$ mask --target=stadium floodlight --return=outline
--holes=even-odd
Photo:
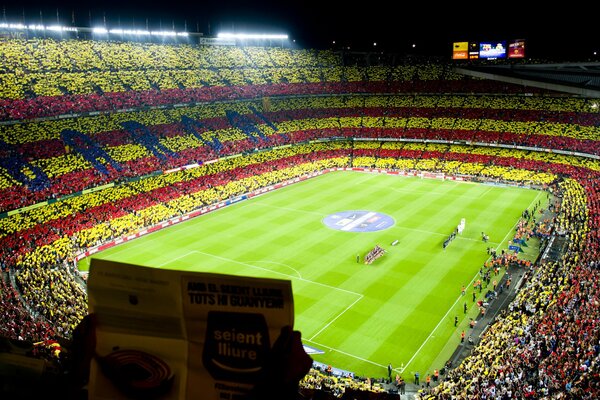
[[[236,33],[232,33],[222,32],[217,35],[217,38],[222,39],[228,39],[251,40],[287,40],[289,35],[285,34],[258,34]]]
[[[138,30],[118,29],[112,29],[108,31],[110,32],[108,33],[115,34],[135,35],[150,35],[150,31],[142,30]]]
[[[123,33],[127,34],[138,35],[150,35],[151,33],[150,31],[144,30],[127,30]]]
[[[49,26],[46,26],[45,29],[51,31],[64,32],[62,31],[73,32],[77,32],[77,28],[71,27],[62,26],[58,25],[53,25]]]
[[[102,27],[96,27],[92,28],[92,32],[96,34],[104,34],[125,35],[148,36],[174,37],[178,36],[182,36],[186,37],[189,36],[188,32],[164,31],[154,31],[135,29],[123,29],[117,28],[109,29]]]
[[[108,34],[108,30],[106,28],[100,27],[96,27],[92,28],[92,33],[97,34]]]
[[[23,30],[27,29],[27,26],[23,24],[17,23],[19,24],[11,23],[0,23],[0,28],[10,29]]]
[[[175,36],[178,34],[174,31],[151,31],[150,34],[154,36]]]
[[[0,23],[0,28],[19,30],[45,31],[50,31],[61,32],[65,31],[72,32],[76,32],[79,30],[75,27],[70,27],[58,25],[52,25],[48,26],[41,24],[30,24],[26,25],[21,23]]]

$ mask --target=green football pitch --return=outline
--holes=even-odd
[[[488,258],[487,247],[506,249],[522,211],[540,201],[546,205],[546,194],[537,190],[356,172],[332,172],[230,206],[107,250],[93,257],[153,267],[286,279],[292,280],[295,306],[295,329],[300,330],[305,344],[325,352],[312,357],[316,360],[363,376],[384,377],[389,363],[407,379],[416,371],[424,375],[442,367],[459,343],[461,330],[468,326],[469,317],[475,317],[478,311],[471,300],[470,292],[461,297],[461,287],[471,288],[481,266]],[[378,244],[387,252],[370,265],[365,265],[361,258]],[[466,229],[444,250],[442,244],[464,217]],[[325,219],[333,214],[357,210],[334,218],[334,229],[325,225]],[[386,225],[377,219],[384,215],[391,217]],[[85,271],[90,260],[82,260],[79,267]],[[359,231],[377,226],[388,228],[375,231]],[[489,243],[481,240],[482,231],[489,235]],[[465,300],[469,307],[468,314],[462,313]],[[454,316],[460,317],[459,327],[454,327]],[[534,246],[525,251],[534,253]]]

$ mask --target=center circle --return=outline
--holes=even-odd
[[[350,210],[348,211],[343,211],[328,215],[323,219],[323,223],[330,229],[352,232],[371,232],[383,230],[393,226],[395,222],[393,218],[385,214],[371,211],[359,210]]]

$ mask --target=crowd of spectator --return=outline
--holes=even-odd
[[[381,382],[377,382],[369,378],[363,378],[347,376],[339,376],[323,371],[318,368],[312,368],[300,383],[300,391],[311,398],[312,391],[316,390],[329,394],[331,399],[342,398],[347,391],[349,394],[355,392],[387,393],[387,391]],[[377,396],[372,395],[371,399],[377,399]]]
[[[5,39],[0,44],[0,58],[4,61],[0,76],[1,119],[18,119],[57,115],[76,112],[109,111],[114,109],[191,102],[260,97],[268,95],[373,92],[439,92],[442,86],[449,92],[490,92],[501,88],[514,93],[524,92],[519,86],[493,83],[467,78],[451,71],[450,66],[429,63],[363,67],[344,65],[339,55],[330,51],[272,48],[245,48],[222,46],[206,46],[74,40],[30,39]]]
[[[23,297],[39,317],[34,325],[50,321],[56,335],[68,335],[85,313],[85,293],[60,265],[62,260],[72,257],[73,252],[139,230],[144,227],[205,205],[279,181],[324,168],[350,165],[349,152],[370,152],[376,156],[361,156],[353,159],[353,166],[377,167],[378,153],[385,151],[407,151],[404,160],[413,163],[404,165],[405,169],[414,169],[422,159],[439,162],[426,154],[450,154],[454,152],[440,145],[410,143],[405,145],[397,143],[356,142],[353,150],[350,142],[329,142],[300,145],[287,148],[255,153],[196,168],[158,176],[69,199],[40,208],[10,216],[1,220],[6,232],[1,240],[12,245],[2,247],[15,252],[14,256],[3,254],[3,261],[15,266],[18,287]],[[494,171],[489,177],[498,177],[504,180],[525,180],[537,184],[551,184],[556,178],[553,174],[543,173],[525,174],[517,168],[482,164],[465,167],[465,171],[484,177],[487,170]],[[469,165],[472,154],[455,151],[455,160],[462,165]],[[515,160],[523,156],[514,150],[510,153]],[[491,158],[496,164],[505,154]],[[68,224],[62,219],[62,215],[69,215]],[[33,235],[32,231],[39,230],[35,237],[22,235]],[[558,165],[545,161],[542,165]],[[7,302],[3,290],[3,303]],[[465,161],[458,161],[461,154]],[[19,226],[30,227],[23,230]]]
[[[50,200],[47,204],[0,217],[0,335],[43,342],[70,336],[87,311],[85,287],[71,267],[75,255],[91,247],[136,232],[169,219],[269,185],[328,168],[356,167],[435,172],[551,188],[564,197],[554,226],[568,236],[568,247],[562,261],[522,266],[529,270],[527,283],[511,306],[497,318],[473,353],[435,388],[422,393],[423,398],[537,398],[548,396],[590,399],[600,397],[598,272],[600,253],[600,163],[592,157],[506,147],[521,146],[600,155],[600,115],[589,100],[543,96],[429,95],[425,93],[498,91],[497,84],[462,78],[440,65],[359,66],[343,65],[337,55],[329,51],[172,45],[40,39],[0,41],[0,120],[9,121],[0,126],[0,158],[4,159],[0,173],[0,213]],[[324,389],[337,398],[346,392],[378,389],[372,382],[336,378],[313,369],[301,384],[305,390]],[[35,191],[9,173],[16,171],[31,176],[24,163],[43,171],[48,182]],[[91,138],[97,149],[81,138],[75,140],[81,151],[65,143],[63,131],[75,130]],[[121,125],[132,120],[149,128],[141,134],[129,132]],[[514,261],[508,254],[494,258],[487,272]],[[111,185],[98,191],[55,199],[104,184]],[[95,112],[73,118],[51,118],[58,114]],[[533,234],[531,226],[523,225],[520,235]],[[195,132],[190,132],[186,117],[195,120]],[[243,101],[266,96],[300,96]],[[549,235],[549,223],[539,227],[544,235]],[[198,163],[196,168],[177,170],[180,166]],[[504,94],[523,90],[510,86]],[[358,138],[393,139],[389,141],[362,140]],[[476,141],[495,146],[475,146]],[[98,162],[99,153],[108,158]]]
[[[563,197],[562,208],[556,223],[556,230],[567,232],[568,248],[560,261],[544,262],[530,270],[528,280],[508,309],[504,310],[483,336],[480,344],[466,360],[448,374],[442,383],[430,393],[423,394],[422,398],[470,399],[475,398],[562,398],[595,399],[600,395],[599,365],[600,357],[599,339],[600,303],[598,296],[598,254],[600,248],[595,221],[599,217],[597,175],[579,175],[579,181],[569,179],[559,182],[559,190]]]
[[[18,271],[17,277],[23,297],[48,320],[61,323],[53,325],[61,332],[68,334],[85,312],[77,304],[85,304],[83,292],[78,293],[73,279],[62,280],[60,274],[65,272],[64,268],[53,270],[45,276],[40,272],[49,265],[60,266],[62,261],[72,258],[74,253],[108,240],[133,233],[143,228],[207,205],[283,180],[328,167],[349,166],[351,142],[332,142],[307,144],[251,154],[165,175],[159,175],[75,197],[40,208],[15,214],[0,220],[3,228],[0,238],[3,244],[1,256],[5,263]],[[409,158],[386,159],[406,162],[392,166],[396,168],[439,170],[440,160],[432,158],[428,153],[441,154],[453,154],[452,150],[434,145],[410,143],[403,145],[411,149],[403,149],[401,143],[384,143],[383,150],[378,142],[355,142],[353,152],[403,151],[419,152],[396,155]],[[484,177],[526,182],[541,185],[551,184],[557,178],[553,174],[482,164],[458,161],[459,155],[468,159],[471,155],[455,152],[456,160],[464,168],[459,171]],[[353,166],[375,167],[381,159],[375,156],[362,156],[353,158]],[[489,164],[497,164],[500,157],[494,156]],[[45,299],[48,293],[58,299]],[[434,164],[420,164],[424,159]],[[425,152],[426,146],[437,146]],[[57,301],[67,303],[57,307]],[[60,310],[68,310],[63,316]],[[80,298],[72,303],[71,298]],[[519,153],[513,150],[513,157]]]
[[[96,241],[93,234],[79,234],[82,230],[96,225],[105,219],[103,215],[109,214],[115,219],[151,206],[161,207],[165,201],[172,200],[176,192],[188,194],[193,190],[180,188],[202,188],[215,185],[225,180],[220,175],[232,167],[234,161],[230,160],[167,174],[159,175],[75,197],[32,210],[16,213],[0,220],[0,235],[5,245],[0,252],[6,260],[13,262],[36,248],[37,261],[23,260],[37,263],[63,257],[65,253],[46,252],[44,245],[65,237],[76,235],[76,244],[81,247],[89,246]],[[555,174],[537,171],[558,163],[555,159],[558,155],[545,153],[543,160],[537,160],[538,153],[528,154],[512,151],[511,163],[505,163],[506,153],[504,149],[485,148],[485,153],[478,156],[466,153],[462,146],[390,142],[354,142],[352,166],[373,167],[409,170],[421,170],[443,172],[450,174],[479,175],[488,179],[529,183],[543,186],[552,183],[556,178]],[[289,147],[265,152],[252,153],[235,161],[239,166],[235,168],[235,176],[239,177],[255,170],[258,164],[284,158],[285,154],[290,152]],[[294,146],[295,156],[327,151],[334,155],[347,157],[351,142],[334,142],[306,144]],[[536,168],[532,171],[518,168],[523,159],[527,159],[523,166]],[[160,220],[160,214],[153,208],[154,216],[148,218],[154,221]],[[65,216],[86,216],[65,221]],[[576,165],[578,161],[574,157],[570,165]],[[177,191],[171,188],[177,184]],[[178,212],[190,211],[186,208]]]
[[[56,334],[53,326],[45,320],[37,318],[24,308],[17,291],[11,284],[6,282],[7,275],[2,272],[2,279],[0,279],[0,336],[13,339],[39,341],[48,340]]]
[[[40,169],[47,177],[49,184],[40,190],[33,191],[8,173],[0,173],[0,211],[6,211],[104,184],[193,163],[215,159],[222,154],[231,154],[307,140],[334,137],[396,138],[403,140],[440,140],[465,143],[480,142],[539,147],[541,142],[548,148],[564,151],[581,151],[591,154],[600,153],[600,146],[594,138],[599,136],[598,114],[586,113],[587,117],[573,118],[574,111],[537,111],[543,102],[537,99],[525,102],[530,109],[519,109],[485,110],[482,105],[497,103],[483,96],[480,104],[462,95],[453,108],[441,107],[436,104],[449,104],[438,96],[336,96],[324,98],[302,98],[271,101],[272,111],[266,112],[261,102],[208,104],[159,110],[145,110],[63,119],[25,122],[0,126],[0,139],[13,145],[2,150],[2,154],[15,160],[14,170],[20,174],[23,162]],[[79,141],[80,151],[66,144],[60,134],[66,130],[77,131],[93,142],[109,161],[98,164],[97,155],[85,155],[91,147]],[[157,151],[120,125],[132,120],[149,128],[142,134],[160,147]],[[254,125],[255,132],[245,132],[229,120],[227,114],[232,112],[243,115],[247,124]],[[187,117],[199,123],[191,133],[183,122]],[[570,98],[563,107],[585,107],[585,103],[576,104]],[[546,153],[532,152],[526,157],[546,159]],[[488,148],[469,147],[471,153],[488,152]],[[535,112],[540,112],[542,122],[532,120]],[[561,162],[555,153],[553,161]],[[505,98],[498,105],[509,103]],[[511,149],[503,149],[507,155]],[[104,174],[99,167],[107,169]]]
[[[17,285],[23,299],[40,319],[50,323],[57,337],[68,338],[72,336],[73,331],[87,313],[87,297],[85,289],[74,279],[70,276],[67,268],[47,268],[48,263],[41,266],[34,267],[20,268],[16,275]]]
[[[69,273],[70,267],[68,260],[72,260],[77,252],[106,241],[130,234],[163,221],[220,201],[282,181],[327,168],[346,166],[349,160],[340,149],[343,144],[331,143],[306,145],[302,148],[274,150],[221,161],[197,168],[151,178],[76,197],[41,208],[10,216],[1,220],[5,229],[0,238],[2,245],[1,255],[6,271],[15,274],[18,288],[24,301],[42,320],[51,322],[59,337],[69,337],[76,325],[86,313],[85,291]]]

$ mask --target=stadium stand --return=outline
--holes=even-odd
[[[37,342],[68,338],[87,312],[85,284],[72,264],[89,249],[237,196],[283,181],[334,168],[372,168],[416,173],[424,171],[548,188],[563,197],[554,230],[568,232],[569,246],[561,260],[532,266],[528,281],[515,300],[498,318],[469,357],[445,376],[438,386],[418,393],[421,398],[539,398],[562,395],[578,398],[597,398],[600,394],[598,334],[600,317],[598,290],[600,203],[600,115],[590,99],[575,98],[455,74],[449,65],[412,63],[364,67],[343,64],[336,53],[325,51],[42,39],[1,39],[0,46],[0,258],[2,273],[0,284],[1,335],[9,338]],[[345,378],[334,378],[314,369],[300,385],[310,397],[316,392],[336,398],[369,390],[371,398],[385,398],[383,386]]]

